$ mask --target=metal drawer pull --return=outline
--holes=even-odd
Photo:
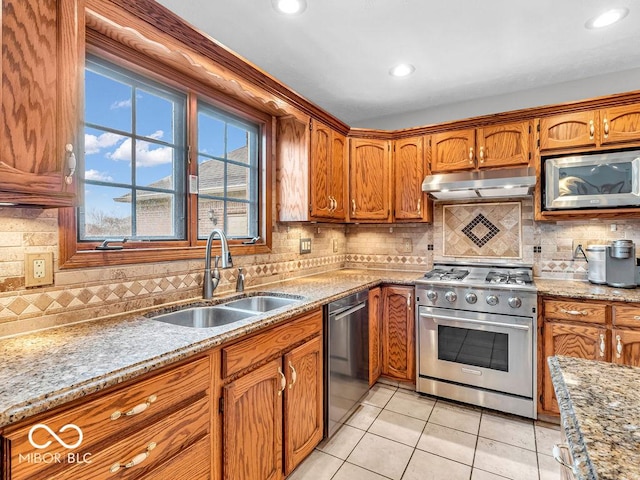
[[[640,315],[637,315],[632,318],[635,320],[640,320]]]
[[[600,337],[600,356],[603,357],[604,357],[605,353],[605,347],[606,349],[605,340],[605,336],[604,334],[600,334],[599,339]]]
[[[113,473],[117,472],[121,468],[131,468],[140,464],[149,457],[151,451],[156,448],[157,444],[154,442],[150,442],[144,452],[139,454],[134,457],[128,462],[124,464],[119,462],[113,464],[110,468],[110,472]]]
[[[297,373],[294,367],[291,362],[290,360],[289,363],[289,367],[291,371],[291,375],[292,379],[291,383],[289,385],[290,390],[296,382],[297,380]]]
[[[623,350],[623,346],[621,342],[621,338],[620,335],[616,335],[616,342],[617,340],[616,349],[616,356],[618,359],[622,357],[621,356]]]
[[[570,310],[562,309],[561,307],[560,312],[563,313],[575,316],[587,316],[588,314],[589,313],[585,310],[580,311],[576,310]]]
[[[566,468],[571,470],[575,475],[575,467],[565,462],[561,454],[561,449],[565,449],[570,452],[568,445],[562,445],[554,444],[552,452],[555,460],[560,464]]]
[[[124,413],[125,416],[133,416],[141,413],[145,411],[151,404],[157,400],[157,396],[155,394],[148,397],[145,403],[137,405]],[[116,420],[122,416],[124,414],[119,410],[111,414],[111,420]]]
[[[473,155],[474,155],[473,151],[473,147],[470,147],[469,150],[469,163],[472,164],[473,164]]]
[[[595,121],[591,120],[589,122],[589,131],[590,139],[594,139],[595,133],[595,129],[594,122]]]
[[[283,391],[286,389],[286,380],[285,376],[280,367],[278,367],[278,372],[280,376],[281,388],[278,392],[278,396],[281,396]]]
[[[484,163],[485,151],[485,150],[484,146],[481,146],[480,149],[479,155],[480,159],[480,163]]]
[[[609,134],[609,123],[606,117],[605,117],[603,121],[604,127],[604,137],[605,139],[608,138]]]

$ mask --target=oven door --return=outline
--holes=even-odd
[[[530,398],[533,394],[533,318],[462,311],[420,306],[418,315],[419,327],[419,375],[447,381]]]

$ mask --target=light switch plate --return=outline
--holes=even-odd
[[[25,286],[30,287],[50,285],[53,284],[53,254],[50,252],[45,252],[41,253],[25,253]]]
[[[300,254],[306,254],[311,253],[311,238],[301,238],[300,241]]]

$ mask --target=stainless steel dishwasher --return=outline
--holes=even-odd
[[[325,433],[328,438],[344,423],[355,410],[361,399],[368,391],[369,357],[368,307],[368,291],[362,291],[327,305],[325,312]]]

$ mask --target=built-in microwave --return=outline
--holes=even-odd
[[[543,158],[544,172],[544,205],[546,210],[602,208],[640,206],[640,150],[624,151]]]

